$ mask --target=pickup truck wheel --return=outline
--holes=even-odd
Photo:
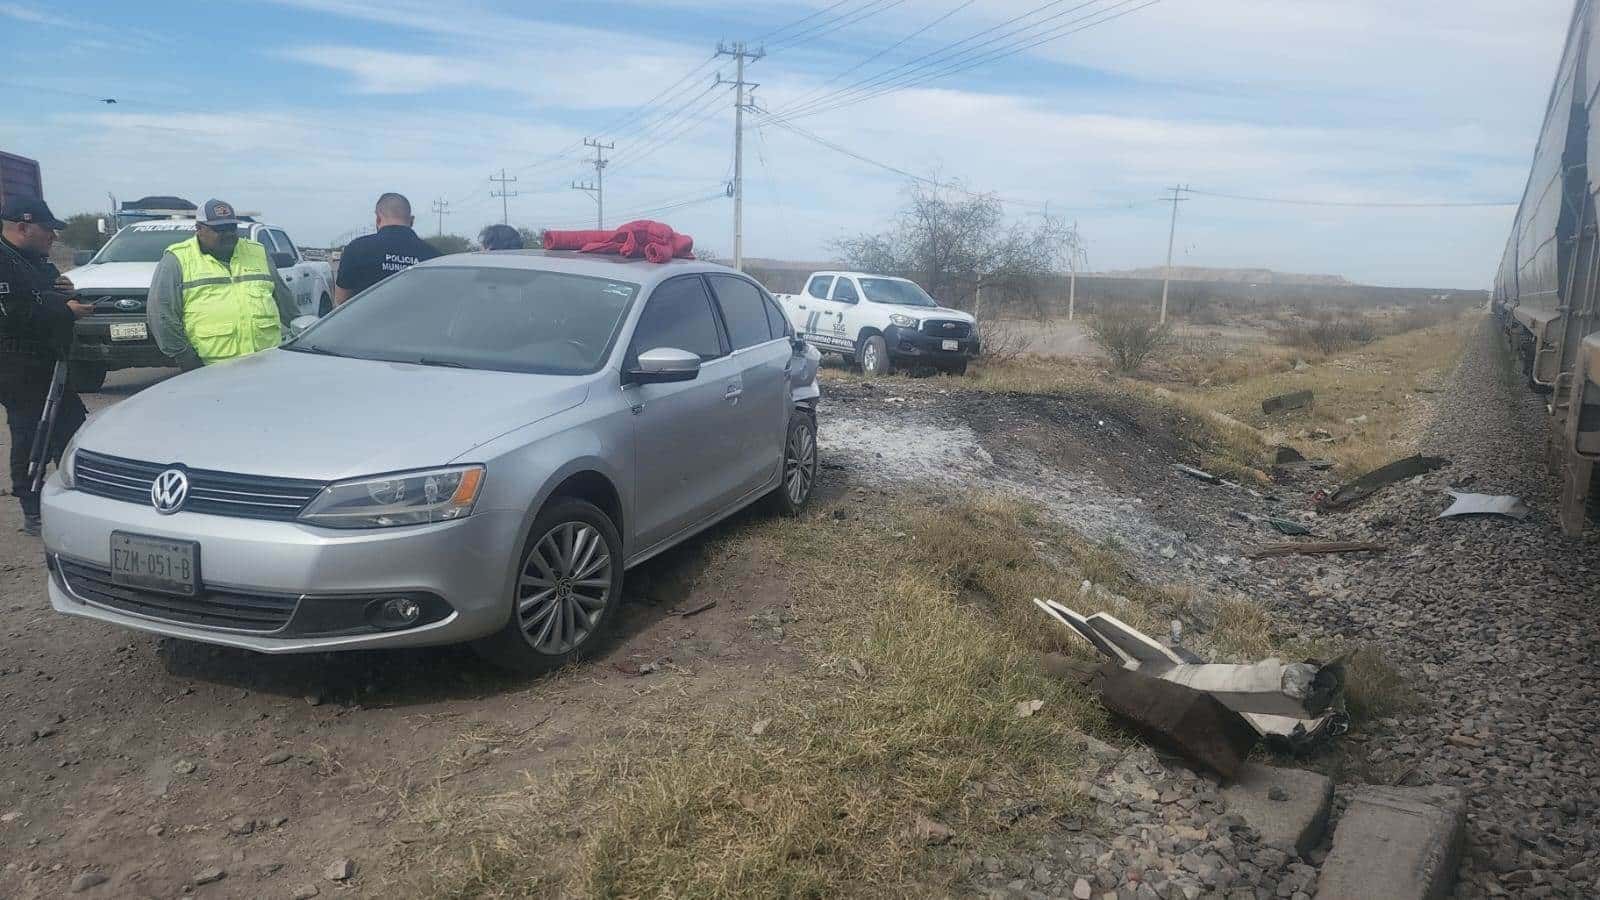
[[[318,317],[327,316],[332,310],[333,306],[331,297],[325,293],[320,297],[318,308]]]
[[[864,374],[875,376],[892,374],[893,366],[887,351],[886,343],[881,335],[872,335],[862,345],[859,362]]]
[[[622,599],[623,561],[621,541],[610,518],[596,506],[580,499],[562,498],[548,505],[537,518],[518,564],[509,620],[500,631],[476,643],[474,648],[495,664],[522,674],[539,675],[583,658],[606,632]]]
[[[69,364],[68,375],[68,383],[71,388],[80,392],[97,392],[102,389],[107,376],[107,367],[90,363],[84,363],[74,362]]]
[[[818,468],[817,433],[815,417],[809,411],[798,409],[791,414],[784,450],[781,482],[771,495],[773,507],[781,515],[791,517],[798,516],[809,502],[814,490]]]

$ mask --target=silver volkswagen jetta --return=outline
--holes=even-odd
[[[57,611],[184,639],[277,653],[473,642],[492,659],[522,671],[541,672],[582,654],[617,612],[625,571],[763,497],[791,515],[809,500],[816,473],[817,352],[798,340],[778,305],[756,282],[728,268],[685,260],[659,265],[613,258],[521,251],[444,257],[397,274],[359,296],[281,348],[171,379],[104,411],[82,429],[43,493],[50,602]]]

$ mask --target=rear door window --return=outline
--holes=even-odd
[[[699,276],[684,276],[665,281],[653,291],[636,327],[630,353],[630,359],[637,359],[638,354],[654,349],[671,348],[698,354],[702,360],[717,359],[725,354],[716,320],[711,307],[711,300]]]
[[[763,297],[767,311],[770,330],[774,337],[792,337],[793,333],[792,328],[784,312],[775,300],[763,293]]]
[[[280,230],[274,229],[271,232],[280,252],[288,253],[296,257],[297,261],[299,257],[298,251],[289,238],[286,233]]]
[[[829,289],[833,281],[833,276],[814,276],[811,280],[807,288],[807,293],[811,296],[817,299],[827,299],[829,295]]]
[[[755,284],[737,276],[727,275],[711,275],[707,277],[711,283],[723,316],[732,348],[738,350],[770,341],[774,336],[767,314],[762,291]]]
[[[853,283],[849,278],[841,277],[835,281],[832,299],[839,302],[850,303],[857,303],[859,298]]]

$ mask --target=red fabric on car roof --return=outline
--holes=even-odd
[[[649,220],[638,220],[626,224],[613,231],[586,230],[582,231],[546,231],[543,244],[547,250],[576,250],[589,253],[615,254],[630,258],[644,258],[654,263],[664,263],[673,258],[693,259],[693,237],[675,232],[669,225]]]

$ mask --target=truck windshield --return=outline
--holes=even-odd
[[[129,262],[159,262],[166,248],[189,238],[194,234],[192,226],[186,229],[170,228],[151,229],[135,228],[122,230],[95,256],[94,263]]]
[[[860,283],[868,299],[874,303],[923,307],[936,307],[937,303],[915,283],[901,280],[878,278],[860,278]]]
[[[536,374],[575,375],[597,372],[611,350],[622,320],[640,287],[635,284],[555,272],[495,267],[450,266],[407,269],[367,290],[286,346],[287,350],[392,362]]]

